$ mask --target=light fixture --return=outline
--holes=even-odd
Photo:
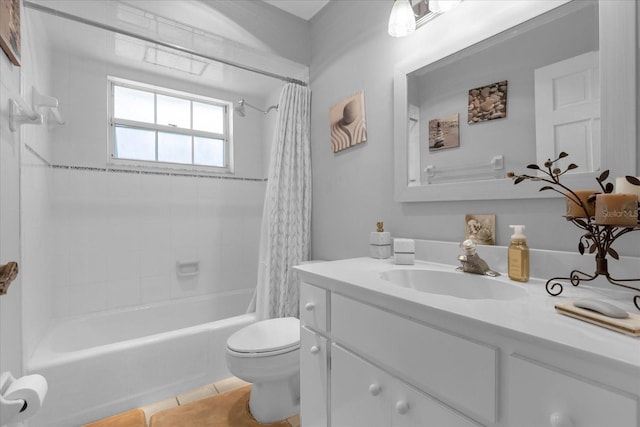
[[[416,22],[413,8],[409,0],[394,0],[394,2],[388,24],[388,34],[394,37],[403,37],[415,31],[416,27]]]
[[[454,8],[454,7],[463,0],[429,0],[429,8],[431,12],[436,12],[443,13],[448,11]]]
[[[389,20],[388,31],[389,35],[396,37],[403,37],[408,35],[427,22],[444,13],[451,10],[464,0],[394,0],[394,3]]]

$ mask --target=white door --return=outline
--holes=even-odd
[[[570,163],[575,163],[580,167],[572,172],[596,171],[600,169],[600,95],[598,59],[600,54],[596,51],[584,54],[543,67],[535,70],[536,151],[538,164],[542,165],[548,159],[555,159],[562,150],[571,155],[558,165],[563,169]]]

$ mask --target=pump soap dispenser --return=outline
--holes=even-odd
[[[509,226],[515,230],[511,238],[511,243],[508,249],[508,275],[513,281],[527,282],[529,279],[529,249],[526,242],[526,236],[522,233],[526,226],[522,225],[511,225]]]

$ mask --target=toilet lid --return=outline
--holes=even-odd
[[[299,319],[292,317],[285,317],[260,321],[243,328],[232,335],[227,342],[227,347],[231,350],[242,353],[262,353],[280,351],[289,348],[294,349],[300,345],[300,328]]]

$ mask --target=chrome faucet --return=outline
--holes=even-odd
[[[461,262],[461,266],[457,267],[457,271],[490,276],[492,277],[496,277],[500,275],[498,272],[491,270],[486,262],[478,256],[476,249],[476,244],[470,239],[463,241],[459,246],[463,249],[464,253],[456,258]]]

